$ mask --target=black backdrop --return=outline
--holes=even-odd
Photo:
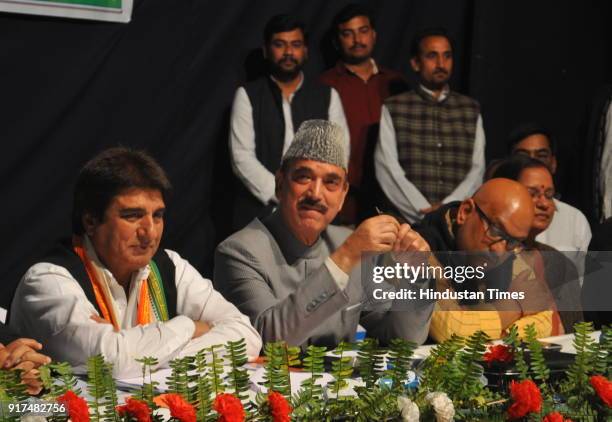
[[[146,148],[164,165],[175,187],[167,219],[163,245],[178,250],[206,275],[211,275],[213,246],[228,233],[232,178],[227,156],[227,124],[234,90],[247,75],[246,63],[260,43],[262,28],[271,14],[293,12],[308,22],[311,33],[308,71],[312,76],[324,68],[325,43],[321,41],[334,13],[348,1],[275,1],[135,0],[132,22],[128,25],[0,13],[0,138],[3,150],[0,160],[0,238],[2,242],[0,260],[1,306],[6,306],[13,287],[29,264],[70,230],[71,191],[78,168],[97,151],[118,144]],[[581,142],[578,130],[586,103],[600,85],[611,80],[610,22],[611,2],[449,0],[371,2],[377,13],[378,43],[375,56],[382,64],[408,72],[408,49],[413,32],[424,26],[446,26],[456,38],[454,88],[478,99],[482,103],[489,159],[502,156],[505,149],[503,139],[512,126],[525,119],[538,120],[552,128],[561,144],[561,188],[577,169],[575,157]]]

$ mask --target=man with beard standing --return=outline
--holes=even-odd
[[[375,155],[376,176],[384,192],[404,218],[412,222],[420,220],[424,215],[437,209],[440,205],[470,197],[481,184],[485,168],[485,140],[479,104],[473,99],[450,90],[448,83],[453,67],[453,52],[449,35],[442,29],[428,29],[416,35],[411,48],[411,67],[419,75],[420,83],[416,89],[387,99],[382,111],[379,140]]]
[[[271,212],[276,205],[274,174],[278,169],[283,155],[291,143],[295,130],[304,121],[310,119],[322,119],[334,121],[342,126],[348,136],[348,129],[339,96],[335,90],[305,78],[302,69],[308,55],[307,40],[304,24],[290,15],[277,15],[270,19],[264,30],[264,56],[268,65],[269,75],[248,83],[238,89],[235,96],[231,114],[230,131],[230,152],[233,171],[243,184],[237,195],[234,210],[234,229],[240,229],[255,217],[263,217]]]
[[[322,74],[320,78],[323,83],[336,89],[339,93],[346,116],[350,133],[351,153],[349,164],[349,180],[350,188],[344,205],[339,215],[341,224],[355,224],[374,214],[375,179],[373,173],[373,162],[371,156],[378,134],[382,102],[388,97],[408,90],[408,84],[399,72],[380,66],[372,57],[377,37],[373,15],[364,4],[349,4],[339,11],[333,20],[332,27],[335,46],[340,57],[336,65]]]

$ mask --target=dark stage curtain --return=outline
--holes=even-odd
[[[4,148],[0,160],[1,223],[0,279],[2,283],[0,306],[7,306],[15,286],[24,271],[60,237],[70,234],[71,192],[79,167],[99,150],[119,144],[146,149],[166,168],[175,188],[168,210],[163,246],[178,251],[206,275],[211,275],[213,249],[229,232],[233,179],[227,155],[227,130],[230,106],[236,86],[257,72],[257,60],[263,26],[272,14],[291,11],[310,24],[310,59],[306,70],[311,77],[334,62],[325,34],[332,17],[348,1],[272,1],[136,0],[131,24],[119,24],[0,13],[0,139]],[[380,63],[408,73],[408,53],[412,34],[424,26],[446,26],[455,37],[455,70],[452,87],[482,102],[489,158],[504,154],[503,139],[512,126],[525,119],[538,120],[552,127],[563,147],[562,168],[571,174],[571,166],[563,164],[577,140],[575,134],[590,93],[610,75],[609,2],[524,1],[372,1],[377,17],[378,44],[375,56]]]

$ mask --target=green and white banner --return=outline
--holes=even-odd
[[[85,19],[120,22],[129,22],[131,18],[133,0],[0,0],[0,11],[29,14]]]

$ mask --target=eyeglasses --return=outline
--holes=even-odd
[[[544,198],[550,201],[554,199],[556,194],[555,193],[554,189],[548,189],[544,191],[542,191],[536,188],[527,188],[528,191],[532,198],[539,198],[540,196],[544,196]]]
[[[514,151],[518,154],[528,156],[535,159],[542,160],[548,160],[553,156],[552,152],[549,148],[535,149],[527,149],[521,148]]]
[[[486,224],[485,233],[492,241],[489,245],[490,246],[502,241],[506,241],[506,250],[517,254],[521,252],[525,249],[525,245],[523,241],[511,236],[493,222],[474,201],[475,208],[482,221]]]

